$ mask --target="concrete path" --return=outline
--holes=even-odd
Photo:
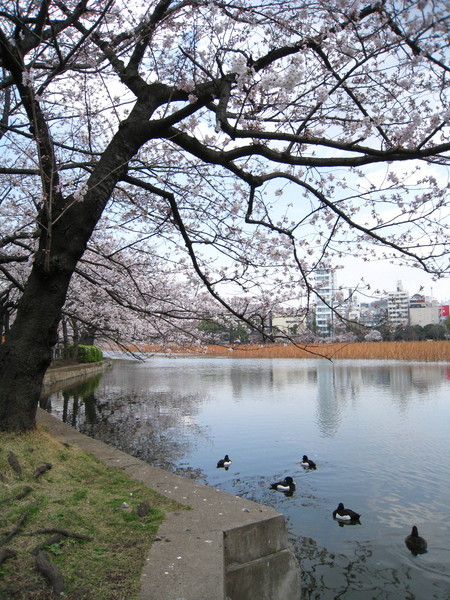
[[[157,468],[101,442],[80,433],[43,410],[38,408],[37,421],[45,426],[50,433],[62,441],[79,446],[108,465],[123,469],[129,476],[168,497],[188,506],[191,510],[169,513],[159,529],[157,539],[153,544],[142,571],[140,600],[300,600],[300,581],[298,563],[289,546],[284,517],[272,508],[224,492]]]

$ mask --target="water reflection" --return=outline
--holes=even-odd
[[[40,407],[52,413],[52,400],[57,404],[62,404],[62,420],[76,428],[78,424],[78,415],[81,402],[84,404],[84,411],[86,420],[96,424],[97,419],[95,391],[98,387],[102,377],[102,373],[94,376],[78,379],[76,384],[71,383],[67,385],[61,390],[49,395],[43,395],[40,401]],[[52,384],[51,389],[55,390],[63,384]]]
[[[448,436],[450,381],[448,365],[372,361],[344,362],[254,359],[165,358],[157,357],[144,364],[118,360],[91,389],[66,390],[50,396],[48,409],[81,431],[156,465],[183,473],[224,490],[272,506],[284,514],[303,572],[303,598],[361,600],[380,597],[385,600],[424,599],[448,600],[450,596],[450,492],[448,484],[449,445]],[[414,558],[404,546],[404,539],[415,523],[430,545],[427,554]],[[340,527],[331,514],[340,501],[362,514],[360,525]],[[297,484],[294,493],[286,495],[270,489],[271,483],[291,475]],[[305,469],[300,465],[304,453],[318,465],[316,470]],[[233,460],[228,469],[217,467],[217,460],[228,453]]]
[[[92,378],[53,394],[41,401],[41,406],[78,430],[152,464],[163,468],[177,470],[175,463],[184,455],[192,441],[185,436],[186,425],[195,430],[196,436],[203,437],[207,436],[206,431],[195,424],[195,417],[202,394],[178,393],[154,390],[149,387],[148,377],[138,370],[134,370],[130,364],[116,365],[112,373],[104,374]],[[195,476],[200,476],[200,472],[196,469]],[[188,474],[192,471],[186,468]]]
[[[338,431],[341,419],[341,409],[339,405],[339,400],[335,392],[335,370],[332,364],[327,361],[322,361],[318,364],[317,371],[317,422],[323,435],[329,437],[333,437]]]

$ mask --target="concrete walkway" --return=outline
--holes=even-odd
[[[159,529],[157,539],[153,544],[142,571],[140,600],[300,600],[300,581],[298,563],[289,546],[284,516],[271,508],[224,492],[154,467],[115,448],[80,433],[39,408],[36,420],[47,428],[49,432],[63,442],[77,445],[110,466],[119,467],[134,479],[166,496],[192,508],[192,510],[169,513]]]

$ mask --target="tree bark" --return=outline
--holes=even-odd
[[[0,428],[4,431],[25,431],[35,427],[36,411],[44,375],[51,361],[51,351],[57,340],[57,328],[70,279],[70,273],[48,275],[46,278],[34,267],[19,304],[16,318],[7,339],[0,347],[0,376],[1,380],[0,399]]]

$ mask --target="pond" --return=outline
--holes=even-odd
[[[285,515],[292,544],[302,568],[302,598],[326,600],[340,598],[347,600],[387,599],[450,600],[450,495],[449,476],[450,454],[450,365],[443,363],[409,363],[390,361],[343,361],[279,359],[248,359],[158,356],[145,362],[114,360],[112,368],[103,375],[76,388],[53,394],[42,403],[48,410],[77,429],[155,465],[189,476],[209,485],[272,506]],[[414,524],[428,543],[428,553],[413,556],[403,542]],[[362,515],[357,524],[340,524],[331,516],[340,501]],[[270,484],[289,475],[295,479],[296,491],[290,496],[270,489]],[[300,463],[304,453],[318,464],[315,470],[304,470]],[[215,466],[228,453],[233,463],[227,470]]]

